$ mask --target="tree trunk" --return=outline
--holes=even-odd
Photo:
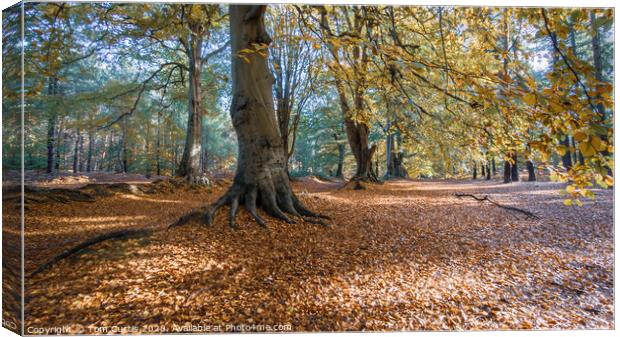
[[[80,155],[81,155],[80,150],[81,150],[80,145],[80,141],[81,135],[79,127],[76,131],[76,139],[74,147],[73,166],[72,165],[73,173],[77,173],[79,171],[79,167]]]
[[[244,202],[247,210],[260,225],[265,226],[264,222],[257,213],[257,204],[270,215],[290,223],[294,222],[285,213],[295,216],[318,216],[305,208],[293,193],[286,168],[287,157],[276,121],[272,90],[273,78],[268,66],[268,58],[257,53],[253,53],[247,56],[250,62],[246,62],[237,55],[240,50],[253,48],[255,44],[268,46],[271,40],[265,29],[264,23],[265,5],[230,5],[230,32],[232,59],[232,101],[230,113],[238,141],[238,156],[236,172],[232,186],[219,200],[210,207],[206,217],[208,223],[211,223],[217,209],[225,205],[230,205],[229,225],[236,228],[235,219],[240,201]]]
[[[496,165],[495,161],[495,157],[493,157],[491,161],[492,174],[494,177],[497,173]]]
[[[514,182],[518,182],[519,180],[518,162],[516,161],[518,160],[517,153],[515,152],[512,153],[511,172],[511,180]]]
[[[489,162],[487,160],[486,167],[486,180],[491,180],[491,167]]]
[[[473,171],[473,180],[476,180],[477,178],[477,166],[476,162],[474,162]]]
[[[55,166],[54,159],[54,147],[56,131],[57,114],[56,111],[50,111],[50,114],[48,118],[47,146],[47,173],[52,173],[55,169],[59,169]],[[48,87],[48,96],[55,96],[57,89],[57,78],[49,78]]]
[[[202,39],[194,34],[190,34],[188,41],[189,53],[189,80],[188,123],[184,150],[180,164],[176,175],[184,177],[191,183],[196,183],[200,173],[201,138],[202,122],[202,118],[201,99],[202,95],[201,88],[201,61]]]
[[[392,154],[393,142],[393,134],[389,133],[386,137],[386,178],[388,178],[393,175],[394,167],[394,163]],[[387,127],[389,130],[390,126],[390,122],[389,121]]]
[[[84,170],[84,157],[83,159],[84,153],[84,138],[82,134],[83,133],[79,133],[79,151],[78,166],[78,170],[79,172],[83,172]]]
[[[531,181],[536,181],[535,168],[532,161],[531,160],[527,160],[526,163],[526,165],[528,173],[528,181],[533,182]]]
[[[64,118],[61,117],[60,122],[57,129],[55,143],[55,159],[53,163],[54,167],[54,170],[59,171],[60,169],[61,158],[64,158],[64,156],[61,152],[64,138]]]
[[[374,182],[378,181],[372,170],[372,158],[376,149],[376,145],[369,146],[368,135],[369,137],[369,127],[363,123],[358,123],[352,120],[351,115],[351,111],[349,107],[341,80],[336,79],[336,85],[340,100],[341,109],[344,117],[344,123],[348,141],[356,162],[356,173],[352,180],[370,181]],[[357,101],[356,105],[361,105],[360,98]]]
[[[128,160],[127,141],[126,118],[122,124],[122,132],[121,136],[119,149],[118,153],[119,167],[119,172],[126,173],[128,172]]]
[[[159,177],[161,174],[161,161],[160,157],[161,137],[161,110],[159,110],[157,116],[157,125],[156,142],[155,146],[156,146],[155,152],[156,160],[156,173]]]
[[[88,142],[87,160],[86,165],[86,171],[90,173],[93,169],[92,161],[94,148],[94,133],[92,129],[89,129],[88,134],[89,139]]]
[[[335,177],[342,179],[344,178],[343,174],[343,170],[345,154],[346,148],[345,149],[345,144],[339,144],[341,143],[337,144],[338,152],[338,162]],[[338,140],[337,135],[334,135],[335,139]]]
[[[506,183],[511,183],[512,179],[511,169],[511,165],[509,161],[505,159],[504,163],[504,167],[503,182]]]
[[[48,120],[47,146],[47,168],[46,173],[52,173],[55,168],[54,156],[55,156],[54,150],[56,122],[56,115],[52,111]]]
[[[486,175],[485,165],[484,162],[481,162],[481,166],[480,164],[481,170],[481,177],[485,177]]]
[[[575,163],[579,162],[579,164],[583,165],[585,164],[585,160],[582,154],[579,150],[574,138],[572,137],[571,136],[572,146],[575,149],[573,161]]]
[[[345,127],[347,135],[356,163],[356,172],[354,180],[369,181],[375,182],[378,180],[372,170],[372,158],[376,150],[376,145],[369,146],[369,142],[368,138],[369,134],[369,127],[363,123],[354,122],[348,115],[345,119]]]
[[[565,147],[566,151],[562,157],[562,162],[564,167],[568,172],[572,167],[572,161],[570,147],[570,142],[569,137],[567,134],[562,141],[562,145]]]
[[[407,171],[403,165],[404,155],[402,152],[401,143],[401,139],[400,134],[398,131],[396,134],[392,134],[388,135],[386,148],[387,168],[385,176],[387,178],[395,178],[393,177],[405,178],[408,176]],[[394,139],[396,139],[396,147],[394,144]]]

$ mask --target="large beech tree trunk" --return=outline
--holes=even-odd
[[[535,168],[533,163],[531,160],[527,160],[526,163],[526,165],[528,173],[528,181],[536,181]]]
[[[408,177],[407,171],[404,166],[404,155],[402,151],[401,144],[401,137],[398,132],[395,134],[389,134],[386,139],[386,161],[387,161],[385,178],[396,178],[394,177],[404,178]]]
[[[509,183],[512,181],[511,176],[511,166],[509,161],[507,160],[504,161],[504,165],[503,182],[505,183]]]
[[[354,122],[348,115],[345,119],[345,127],[350,146],[356,162],[356,173],[353,180],[372,181],[378,181],[372,170],[372,159],[376,149],[376,145],[369,146],[369,129],[366,124]]]
[[[504,165],[504,183],[507,183],[519,181],[517,157],[517,153],[513,151],[508,154],[509,159],[505,160]]]
[[[515,152],[512,153],[511,172],[511,178],[513,182],[515,182],[519,181],[519,177],[518,164],[517,159],[518,161],[517,153]]]
[[[286,154],[277,124],[272,93],[273,77],[268,67],[268,58],[257,53],[252,53],[247,56],[250,62],[246,62],[237,55],[241,49],[254,49],[254,45],[269,45],[271,40],[265,29],[264,23],[265,5],[230,5],[230,32],[232,55],[232,101],[230,113],[238,141],[238,156],[236,172],[232,187],[208,209],[206,216],[207,223],[211,223],[217,209],[225,205],[230,205],[229,225],[236,228],[235,219],[239,204],[244,203],[247,210],[262,227],[266,225],[256,211],[259,206],[270,215],[290,223],[295,222],[287,215],[317,217],[318,215],[306,209],[292,192],[286,168]]]
[[[184,150],[181,161],[176,175],[184,177],[191,183],[196,183],[200,173],[201,140],[202,122],[202,118],[201,99],[202,95],[201,88],[201,60],[202,38],[191,34],[188,40],[189,68],[189,86],[188,108],[189,112],[188,117],[188,124]]]

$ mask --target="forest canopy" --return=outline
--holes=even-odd
[[[265,61],[271,76],[277,134],[284,146],[286,169],[291,177],[309,174],[372,181],[396,177],[427,178],[453,178],[473,175],[490,176],[503,169],[505,183],[518,179],[518,166],[525,165],[531,178],[541,172],[570,183],[565,191],[572,197],[594,197],[588,187],[613,185],[613,9],[547,8],[432,7],[268,5],[264,10],[265,39],[236,50],[231,43],[231,14],[227,5],[144,3],[55,3],[24,3],[24,37],[19,32],[20,6],[3,11],[3,95],[3,162],[6,169],[20,169],[19,129],[21,124],[20,53],[24,50],[25,169],[51,173],[107,171],[182,176],[197,184],[203,176],[233,170],[238,162],[237,139],[229,112],[234,104],[231,67]]]

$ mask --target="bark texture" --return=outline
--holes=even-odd
[[[55,153],[54,150],[54,145],[56,142],[56,132],[57,116],[56,112],[50,112],[48,119],[47,144],[47,173],[53,173],[54,169],[59,169],[55,164],[58,164],[58,161],[55,163],[54,158]],[[57,94],[58,88],[58,79],[50,77],[48,84],[48,95],[53,96]]]
[[[386,159],[387,161],[385,178],[404,178],[408,177],[408,174],[403,162],[404,162],[404,154],[401,147],[401,137],[399,131],[395,134],[389,134],[386,138]]]
[[[203,39],[195,33],[191,33],[187,41],[187,52],[189,59],[189,74],[188,115],[188,124],[184,150],[178,170],[176,175],[184,177],[191,183],[195,183],[200,175],[201,138],[202,124],[202,114],[201,101],[202,97],[201,84],[201,55]]]
[[[230,5],[230,30],[232,53],[232,84],[233,96],[230,113],[238,141],[238,157],[236,173],[233,184],[227,192],[208,209],[206,216],[207,223],[211,223],[216,211],[224,205],[230,205],[229,226],[236,227],[235,218],[240,204],[245,204],[245,207],[259,225],[265,226],[265,221],[258,215],[257,206],[272,216],[290,223],[294,222],[288,215],[300,217],[306,216],[315,217],[320,216],[305,208],[292,191],[286,168],[286,160],[287,156],[277,124],[272,93],[273,77],[268,67],[268,58],[257,53],[253,53],[248,56],[250,62],[246,62],[237,55],[240,50],[254,48],[254,44],[269,45],[271,40],[265,29],[264,22],[265,5]],[[324,224],[320,219],[313,222]]]
[[[514,183],[515,182],[519,181],[518,160],[517,153],[515,152],[512,153],[511,172],[511,179]]]
[[[526,166],[528,173],[528,181],[536,181],[535,168],[533,163],[531,160],[527,160],[526,162]]]
[[[473,174],[472,179],[475,180],[477,179],[477,165],[474,161],[473,172]]]

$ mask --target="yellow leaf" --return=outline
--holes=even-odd
[[[579,144],[579,149],[583,156],[584,155],[586,157],[590,157],[596,154],[596,150],[595,149],[591,144],[586,142],[583,142]]]
[[[574,133],[573,138],[576,140],[574,141],[579,141],[579,142],[584,140],[587,139],[587,135],[582,131],[578,131]]]
[[[566,154],[567,150],[565,146],[563,145],[558,145],[556,149],[557,153],[562,156]]]
[[[536,97],[536,95],[531,93],[529,93],[523,96],[523,100],[529,105],[535,105],[537,100]]]
[[[606,148],[607,147],[605,143],[597,136],[592,136],[590,141],[593,147],[598,151],[604,151]]]
[[[564,205],[567,206],[571,206],[572,204],[572,199],[565,199],[563,202]]]

